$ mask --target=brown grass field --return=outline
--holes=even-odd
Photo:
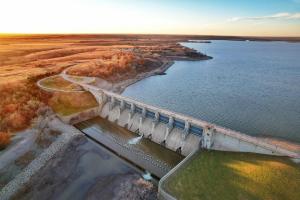
[[[75,75],[96,76],[112,82],[116,82],[130,78],[135,77],[138,73],[148,71],[161,66],[163,59],[173,59],[170,57],[183,56],[195,52],[176,43],[184,38],[165,36],[127,35],[0,35],[0,127],[1,135],[0,140],[7,141],[1,138],[6,138],[6,133],[10,133],[21,130],[29,126],[32,120],[36,115],[36,111],[42,107],[48,105],[65,115],[88,108],[95,105],[95,101],[89,94],[83,94],[82,101],[75,104],[70,99],[79,94],[50,93],[43,91],[37,87],[36,82],[42,78],[57,74],[70,67],[69,73]],[[59,88],[72,88],[77,87],[63,81],[51,80],[44,83]]]

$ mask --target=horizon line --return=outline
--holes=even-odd
[[[205,37],[203,36],[218,37],[246,37],[248,38],[252,37],[267,38],[265,37],[272,38],[300,38],[300,34],[299,36],[283,36],[285,35],[280,36],[276,36],[266,35],[267,36],[259,35],[252,36],[250,35],[224,35],[206,34],[202,34],[204,35],[198,34],[189,34],[169,33],[70,33],[72,32],[66,33],[24,33],[18,32],[14,33],[4,32],[0,32],[0,36],[7,35],[12,35],[10,36],[16,35],[14,36],[23,35],[157,35],[176,36],[200,36]]]

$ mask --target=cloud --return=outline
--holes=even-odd
[[[282,19],[286,20],[291,19],[300,19],[300,13],[295,13],[281,12],[283,13],[278,13],[271,15],[262,16],[252,17],[234,17],[227,20],[227,21],[231,22],[242,21],[248,20],[247,21],[266,20],[278,20]]]
[[[293,15],[289,18],[294,19],[300,19],[300,13],[297,13]]]

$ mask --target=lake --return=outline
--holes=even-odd
[[[149,77],[130,86],[123,92],[123,95],[154,105],[201,119],[238,131],[255,136],[272,137],[288,140],[300,143],[300,43],[276,42],[219,41],[212,41],[212,43],[181,43],[184,45],[195,49],[208,55],[214,58],[210,60],[200,61],[178,61],[166,71],[167,75]]]

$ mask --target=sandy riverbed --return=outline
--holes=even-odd
[[[151,183],[143,180],[139,172],[119,158],[114,156],[109,151],[90,141],[86,137],[82,136],[73,140],[64,151],[59,152],[50,162],[31,178],[31,180],[11,199],[100,199],[123,199],[156,199],[156,187]]]

